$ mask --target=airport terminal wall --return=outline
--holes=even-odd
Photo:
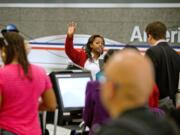
[[[16,24],[19,29],[25,34],[26,34],[27,38],[32,39],[40,37],[53,35],[66,34],[67,26],[68,22],[73,21],[77,22],[78,26],[77,33],[82,34],[88,34],[90,35],[96,33],[102,34],[104,37],[121,42],[126,43],[130,42],[134,44],[145,44],[144,39],[143,41],[138,39],[134,40],[130,40],[135,26],[139,26],[138,27],[141,33],[143,39],[144,35],[143,31],[148,23],[153,21],[158,20],[165,22],[168,27],[169,27],[171,31],[180,31],[180,19],[180,8],[32,8],[0,7],[0,21],[1,27],[8,23],[12,23]],[[176,36],[172,44],[176,44],[180,45],[180,40],[179,42]]]
[[[56,35],[64,35],[64,37],[59,44],[55,47],[51,44],[51,40],[49,40],[47,45],[45,40],[44,42],[46,46],[43,48],[44,44],[40,44],[33,46],[31,51],[29,55],[30,61],[35,64],[38,64],[46,68],[49,71],[63,69],[67,66],[68,62],[68,58],[64,51],[64,45],[65,37],[67,29],[67,25],[70,21],[74,21],[77,23],[77,27],[76,34],[89,35],[96,34],[100,34],[107,38],[120,43],[137,45],[143,52],[149,47],[147,44],[147,38],[144,30],[147,24],[156,20],[162,21],[167,25],[168,29],[168,39],[171,45],[174,45],[179,52],[180,50],[180,7],[157,7],[153,8],[151,4],[151,7],[132,7],[128,6],[122,7],[105,7],[107,8],[99,7],[45,7],[17,7],[13,6],[5,7],[0,7],[0,29],[11,23],[15,24],[27,40],[31,40],[44,37],[48,37]],[[111,43],[107,49],[105,45],[106,50],[110,48],[114,49]],[[117,45],[115,49],[124,47],[121,45]],[[80,49],[83,46],[79,46]],[[75,48],[77,47],[75,44]]]

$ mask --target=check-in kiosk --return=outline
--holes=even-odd
[[[91,74],[89,71],[75,70],[65,70],[67,71],[62,71],[54,72],[50,73],[50,77],[53,84],[53,88],[54,88],[58,104],[58,112],[59,110],[58,121],[59,125],[66,125],[71,124],[74,122],[81,122],[82,118],[82,113],[85,102],[85,94],[86,86],[88,81],[92,80]]]

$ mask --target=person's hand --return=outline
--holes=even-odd
[[[176,109],[180,109],[180,104],[178,104],[177,106],[176,104]]]
[[[74,22],[70,22],[68,25],[67,35],[70,37],[72,37],[74,35],[77,24]]]
[[[180,92],[177,92],[176,95],[176,109],[180,109]]]

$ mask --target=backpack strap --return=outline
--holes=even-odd
[[[164,54],[166,60],[166,64],[168,76],[168,82],[169,86],[168,84],[169,88],[168,87],[169,91],[170,97],[172,99],[175,99],[173,98],[174,96],[172,89],[172,86],[170,78],[171,78],[170,75],[171,77],[170,73],[170,69],[169,64],[168,56],[165,50],[162,46],[159,46],[162,50]]]

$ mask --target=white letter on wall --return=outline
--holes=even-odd
[[[139,42],[142,42],[143,41],[139,27],[140,26],[134,26],[134,27],[131,37],[130,42],[133,42],[135,40],[139,40]]]

